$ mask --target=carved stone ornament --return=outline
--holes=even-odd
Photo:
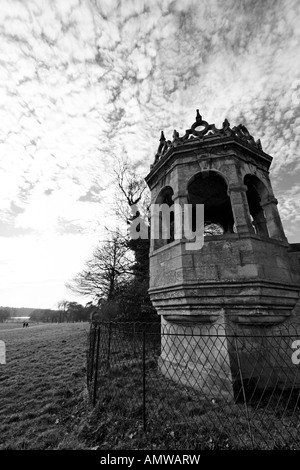
[[[173,135],[173,141],[166,140],[163,130],[161,133],[158,149],[155,156],[154,165],[172,149],[178,146],[183,146],[195,142],[201,142],[207,139],[227,137],[233,137],[243,141],[257,149],[262,150],[262,146],[260,140],[255,141],[245,126],[241,124],[230,129],[230,124],[226,118],[222,124],[222,128],[218,129],[214,124],[208,124],[208,122],[203,120],[197,108],[196,113],[196,119],[193,125],[185,133],[181,138],[176,130],[174,130]]]

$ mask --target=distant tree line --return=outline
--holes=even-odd
[[[64,322],[68,322],[89,321],[91,313],[91,305],[84,306],[76,302],[71,302],[64,300],[58,303],[58,309],[55,310],[51,309],[35,309],[30,315],[30,321],[41,322],[56,322],[60,323]]]
[[[30,319],[30,321],[37,322],[68,322],[89,321],[91,314],[94,310],[94,306],[89,303],[85,306],[82,305],[76,302],[70,302],[66,300],[63,300],[58,303],[58,309],[22,309],[7,307],[0,307],[0,323],[15,317],[27,315]]]
[[[11,317],[14,309],[13,309],[9,307],[0,307],[0,323],[4,322],[6,320]]]

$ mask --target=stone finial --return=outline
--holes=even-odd
[[[201,121],[202,121],[202,117],[199,112],[199,109],[197,109],[196,112],[196,122]]]
[[[263,149],[262,148],[261,140],[259,139],[255,142],[256,144],[256,145],[259,149]]]
[[[229,129],[230,125],[230,124],[227,118],[226,117],[223,123],[223,129]]]
[[[161,135],[159,140],[161,141],[159,142],[165,142],[166,140],[164,134],[163,130],[162,132],[161,130]]]

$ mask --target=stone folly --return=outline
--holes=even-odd
[[[300,316],[300,244],[289,244],[285,235],[269,175],[272,157],[263,151],[260,140],[255,141],[243,124],[232,128],[226,119],[220,129],[204,121],[197,110],[196,121],[182,138],[176,130],[172,140],[166,140],[162,131],[158,150],[146,180],[151,192],[151,204],[204,205],[205,242],[200,250],[188,251],[185,238],[175,239],[173,231],[168,239],[151,240],[150,257],[150,294],[152,302],[161,318],[163,331],[168,333],[162,336],[161,370],[183,384],[195,384],[210,393],[234,397],[236,369],[236,356],[232,339],[233,334],[246,335],[249,348],[239,342],[239,354],[243,378],[250,374],[248,351],[252,350],[251,362],[262,362],[266,353],[255,338],[299,320]],[[285,365],[293,353],[287,349],[290,345],[285,347],[286,351],[281,364],[274,365],[274,379],[278,385],[283,381],[287,385]],[[266,363],[264,375],[251,367],[251,377],[255,379],[258,385],[263,387],[270,374],[270,361]],[[200,334],[196,341],[191,337],[185,345],[182,333]],[[210,344],[207,340],[210,336],[215,339]],[[300,385],[300,376],[296,384]]]

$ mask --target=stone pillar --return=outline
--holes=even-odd
[[[255,220],[253,223],[253,224],[256,229],[257,234],[263,237],[269,238],[268,228],[267,230],[267,224],[263,210],[262,208],[259,213],[256,215]]]
[[[184,237],[184,205],[188,204],[188,196],[186,191],[180,191],[180,190],[175,192],[173,196],[174,208],[174,214],[175,232],[175,236],[174,234],[175,239],[183,239]]]
[[[278,201],[274,196],[269,196],[268,198],[261,202],[261,207],[263,208],[265,215],[268,231],[269,237],[277,239],[282,241],[287,242],[287,241],[277,207]]]
[[[251,233],[255,233],[252,223],[250,215],[246,193],[248,189],[246,185],[242,184],[231,184],[228,189],[229,194],[236,227],[238,233],[243,233],[247,234]]]

